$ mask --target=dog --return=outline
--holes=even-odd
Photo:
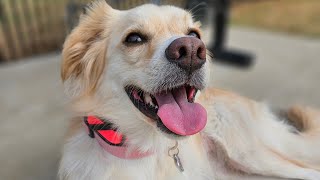
[[[105,2],[97,0],[88,6],[85,14],[81,15],[79,24],[66,39],[62,54],[63,58],[61,74],[66,92],[75,115],[68,130],[59,169],[59,178],[63,180],[138,179],[172,179],[179,180],[186,179],[209,180],[232,179],[297,179],[320,180],[320,111],[307,107],[293,106],[280,116],[266,105],[224,90],[208,88],[210,68],[210,55],[203,42],[199,22],[195,22],[190,12],[173,6],[160,6],[148,4],[124,11],[114,9]]]

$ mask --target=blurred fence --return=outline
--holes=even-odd
[[[46,52],[54,50],[60,47],[65,36],[64,19],[64,11],[67,0],[0,0],[0,58],[7,61],[23,57]]]
[[[106,0],[112,7],[117,9],[124,10],[132,8],[143,4],[150,3],[160,4],[164,5],[168,4],[177,6],[182,7],[186,7],[187,1],[188,0]],[[89,0],[70,0],[68,4],[67,3],[66,20],[67,26],[69,31],[77,24],[79,16],[82,12],[82,10],[83,6],[89,2],[91,1]]]
[[[76,23],[83,6],[91,0],[0,0],[0,61],[12,61],[24,57],[56,50],[61,48],[67,31],[67,26],[73,27]],[[108,2],[117,9],[126,9],[145,3],[151,2],[150,0],[109,0]],[[161,4],[171,4],[185,7],[185,0],[162,0]],[[152,2],[160,2],[155,0]]]

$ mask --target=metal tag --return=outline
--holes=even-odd
[[[184,169],[181,162],[179,157],[178,154],[174,154],[173,157],[175,164],[180,171],[183,172],[184,170]]]
[[[181,162],[179,157],[178,155],[179,153],[178,142],[176,141],[174,146],[170,148],[169,147],[168,154],[171,158],[172,157],[176,166],[180,171],[181,172],[185,171],[184,170],[184,169]]]

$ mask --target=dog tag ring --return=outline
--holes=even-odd
[[[168,154],[171,158],[172,157],[177,168],[182,172],[184,171],[184,169],[180,159],[178,155],[179,153],[178,144],[177,140],[175,146],[173,146],[173,147],[169,149]],[[174,151],[175,151],[174,153],[170,153]]]

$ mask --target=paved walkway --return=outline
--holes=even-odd
[[[45,56],[41,56],[0,67],[0,113],[2,117],[0,121],[0,179],[7,180],[51,180],[55,179],[63,136],[68,115],[64,107],[63,93],[59,75],[60,56],[54,53]],[[246,70],[233,68],[225,65],[215,64],[212,74],[212,85],[229,89],[258,100],[266,101],[274,105],[283,107],[289,104],[299,102],[320,107],[320,85],[319,81],[320,75],[320,40],[317,41],[303,38],[289,37],[285,35],[262,32],[238,28],[233,28],[230,33],[230,47],[247,50],[257,55],[256,64],[251,68]]]
[[[250,29],[238,28],[233,28],[230,33],[229,48],[244,50],[256,54],[256,60],[254,65],[249,69],[237,69],[227,66],[215,65],[211,74],[213,80],[212,84],[216,87],[222,87],[231,90],[260,101],[264,101],[273,105],[284,107],[295,103],[312,105],[320,108],[320,39],[316,40],[308,39],[300,37],[294,37],[283,34],[258,31]]]
[[[5,66],[0,67],[0,80],[1,84],[0,89],[0,113],[2,117],[0,121],[0,180],[54,180],[58,164],[59,152],[65,127],[66,115],[63,108],[64,101],[61,84],[59,77],[59,64],[60,58],[56,53],[44,56],[36,57],[31,60],[27,60]]]

